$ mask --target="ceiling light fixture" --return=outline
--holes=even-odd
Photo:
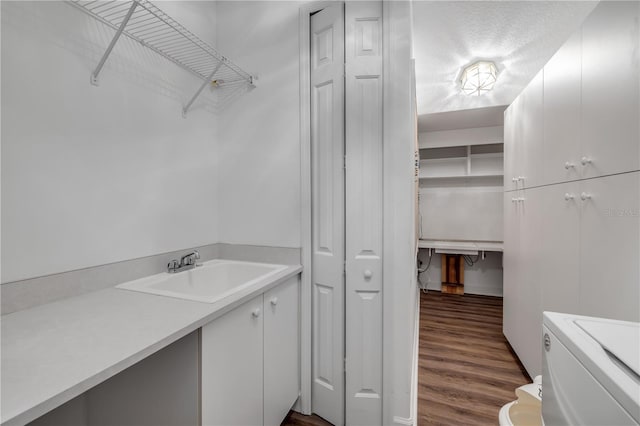
[[[471,96],[479,96],[492,90],[497,78],[497,69],[494,63],[489,61],[478,61],[464,68],[460,78],[461,88],[464,93]]]

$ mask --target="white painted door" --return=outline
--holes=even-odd
[[[259,295],[212,322],[202,327],[201,345],[202,379],[201,387],[202,409],[202,425],[251,426],[263,424],[263,295]]]
[[[299,335],[299,277],[297,276],[264,293],[264,426],[279,426],[298,397],[300,388]]]
[[[347,2],[346,9],[346,180],[346,425],[381,425],[382,419],[382,171],[382,3],[377,1]]]
[[[344,148],[344,4],[335,4],[311,16],[311,141],[312,195],[312,300],[313,307],[312,368],[312,407],[314,412],[337,426],[344,425],[344,305],[345,215]]]

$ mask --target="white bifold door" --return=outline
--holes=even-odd
[[[314,412],[336,425],[380,425],[382,421],[382,137],[382,2],[359,1],[334,4],[312,15],[310,28],[312,213],[313,356],[312,407]]]
[[[317,12],[311,18],[311,47],[310,51],[311,87],[311,157],[312,179],[312,287],[313,318],[312,357],[312,410],[336,426],[344,425],[344,293],[345,227],[344,128],[344,4],[337,4]]]

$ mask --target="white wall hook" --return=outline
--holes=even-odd
[[[588,193],[584,192],[582,192],[581,195],[581,200],[585,201],[591,199],[592,197],[592,195]]]
[[[585,166],[592,163],[592,160],[589,158],[585,156],[584,155],[581,159],[581,163],[584,167]]]
[[[571,168],[575,168],[575,164],[567,161],[564,166],[567,170]]]
[[[573,200],[575,197],[575,195],[570,193],[565,193],[564,198],[566,201]]]

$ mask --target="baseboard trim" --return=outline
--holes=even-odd
[[[413,419],[409,418],[404,418],[396,416],[394,416],[393,419],[393,423],[399,425],[408,426],[412,426],[415,424],[414,423]]]

